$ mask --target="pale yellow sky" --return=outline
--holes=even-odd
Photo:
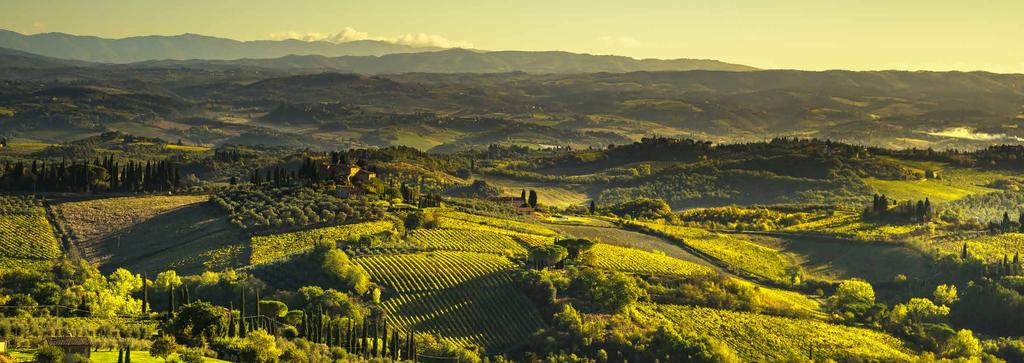
[[[767,68],[872,70],[877,69],[977,70],[1024,73],[1024,0],[925,1],[921,0],[858,1],[808,0],[716,0],[697,1],[525,0],[374,1],[193,0],[165,1],[151,0],[0,0],[0,28],[26,33],[59,32],[106,37],[124,37],[137,35],[194,33],[244,40],[296,37],[339,39],[379,39],[406,43],[471,47],[490,50],[552,50],[662,58],[709,58]]]

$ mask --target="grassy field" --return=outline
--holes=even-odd
[[[923,175],[926,170],[931,170],[939,173],[939,179],[915,180],[881,180],[873,178],[866,178],[865,182],[880,193],[899,200],[918,200],[927,197],[934,203],[939,203],[958,199],[969,195],[987,193],[997,190],[985,186],[996,179],[1017,178],[1016,174],[1011,174],[958,167],[941,162],[927,161],[914,161],[885,157],[884,160],[893,162]]]
[[[497,255],[466,252],[428,252],[424,253],[390,255],[374,255],[355,258],[354,262],[368,271],[373,279],[387,288],[382,305],[392,322],[407,329],[414,328],[418,331],[429,331],[459,345],[476,345],[492,350],[498,350],[520,342],[544,325],[540,314],[528,299],[514,287],[507,271],[513,267],[511,261]]]
[[[582,205],[593,199],[580,189],[562,185],[524,181],[489,175],[484,176],[479,175],[475,178],[479,180],[484,180],[489,184],[496,186],[502,189],[503,194],[511,196],[519,196],[522,190],[536,190],[538,197],[538,203],[561,208],[574,205]]]
[[[898,274],[903,274],[911,278],[924,277],[927,271],[926,258],[916,250],[906,246],[872,243],[856,243],[813,237],[774,237],[751,235],[747,237],[752,242],[768,247],[785,251],[793,255],[802,268],[804,273],[819,279],[834,280],[860,278],[873,283],[889,282]]]
[[[94,363],[114,363],[118,362],[118,351],[115,350],[111,351],[102,350],[100,351],[94,351],[90,353],[90,361]],[[137,351],[133,350],[131,354],[132,363],[167,363],[164,359],[157,357],[152,357],[148,351]],[[34,360],[34,355],[35,351],[31,350],[15,350],[11,352],[19,362],[29,362]],[[206,358],[204,362],[217,363],[227,363],[230,362],[214,358]],[[177,359],[178,355],[174,354],[169,357],[168,362]]]
[[[677,327],[680,331],[707,334],[729,345],[743,360],[755,362],[782,361],[801,361],[848,360],[851,355],[868,361],[908,361],[911,357],[900,339],[874,330],[831,324],[815,320],[779,317],[747,312],[739,312],[706,308],[668,305],[643,305],[637,310],[655,320]]]

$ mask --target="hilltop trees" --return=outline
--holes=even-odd
[[[872,205],[864,210],[863,215],[865,218],[905,222],[926,222],[931,218],[934,213],[929,199],[914,201],[892,201],[885,194],[880,195],[876,194],[873,197]]]
[[[92,161],[64,162],[48,164],[44,161],[18,161],[13,164],[9,161],[0,166],[0,189],[46,192],[146,192],[174,190],[182,185],[178,168],[169,161],[149,162],[140,162],[130,161],[122,166],[111,157]]]

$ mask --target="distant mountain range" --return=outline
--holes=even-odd
[[[637,59],[621,56],[580,54],[556,51],[488,51],[415,47],[380,41],[357,41],[340,43],[281,40],[241,41],[190,34],[171,36],[147,36],[113,39],[55,33],[27,35],[0,29],[0,47],[51,58],[98,63],[127,64],[138,67],[163,67],[234,68],[242,66],[291,71],[301,70],[350,72],[368,74],[420,72],[433,73],[501,73],[505,72],[550,73],[575,73],[710,70],[733,71],[750,71],[756,68],[713,60],[691,59]],[[0,52],[10,57],[10,52]],[[2,63],[7,68],[12,64]]]
[[[142,36],[117,39],[110,39],[61,33],[46,33],[27,35],[0,29],[0,47],[23,51],[50,57],[102,63],[130,63],[151,60],[179,60],[194,59],[223,60],[247,58],[275,58],[291,55],[354,56],[380,55],[398,53],[433,51],[440,48],[416,47],[380,41],[369,40],[335,43],[322,41],[310,42],[298,40],[269,40],[243,41],[192,34],[169,36]]]

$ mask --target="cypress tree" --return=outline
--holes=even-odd
[[[961,253],[961,259],[965,260],[967,259],[969,255],[968,252],[967,244],[966,241],[963,245]]]
[[[130,346],[126,346],[125,351],[124,363],[131,363],[131,348]]]
[[[168,313],[167,315],[168,319],[172,319],[174,316],[175,303],[174,302],[174,287],[173,285],[169,285],[168,290]]]
[[[531,207],[532,208],[537,208],[538,198],[537,194],[535,190],[530,190],[529,192],[528,203]]]
[[[378,332],[379,323],[374,321],[373,328],[373,337],[371,349],[371,355],[374,357],[379,357],[379,352],[378,338],[379,330]]]
[[[239,337],[244,338],[247,336],[247,328],[245,318],[246,320],[245,311],[245,292],[244,288],[240,289],[241,293],[240,313],[239,326]]]
[[[227,332],[227,336],[232,338],[236,336],[236,322],[234,316],[233,301],[229,305],[229,322]]]
[[[117,363],[123,363],[124,361],[124,352],[122,347],[118,347],[118,356]]]
[[[143,297],[142,312],[144,315],[148,313],[149,306],[148,295],[148,277],[146,273],[143,273]]]

